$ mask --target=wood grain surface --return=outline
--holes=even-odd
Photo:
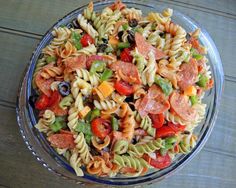
[[[48,1],[44,0],[23,0],[19,1],[15,0],[0,0],[0,79],[1,83],[0,92],[0,163],[1,167],[0,174],[0,187],[40,188],[43,187],[80,187],[72,182],[64,180],[49,172],[37,162],[25,145],[21,136],[19,130],[16,120],[15,105],[17,92],[20,79],[32,53],[40,39],[50,26],[60,18],[77,7],[86,4],[87,0],[52,0]],[[168,6],[192,17],[204,26],[212,37],[220,53],[222,60],[225,73],[225,86],[218,118],[214,129],[206,145],[198,155],[185,167],[173,176],[158,183],[144,186],[145,188],[168,187],[176,187],[187,188],[204,187],[208,188],[215,187],[219,188],[223,187],[227,188],[236,187],[236,110],[236,78],[235,74],[236,68],[235,57],[236,36],[236,0],[224,0],[161,0],[154,2],[158,5],[168,4]]]

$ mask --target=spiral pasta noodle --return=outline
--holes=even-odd
[[[90,82],[91,86],[97,86],[99,83],[99,76],[98,74],[94,74],[92,75],[85,69],[77,69],[76,72],[78,77],[88,82]]]
[[[74,19],[64,26],[54,27],[49,37],[49,41],[42,50],[35,67],[32,84],[33,90],[28,102],[39,116],[38,121],[35,128],[42,132],[45,138],[57,153],[66,159],[74,170],[77,176],[88,176],[112,177],[121,175],[130,177],[143,176],[149,169],[164,165],[169,166],[178,155],[185,155],[192,151],[198,142],[195,132],[196,127],[203,124],[208,105],[203,103],[204,94],[214,86],[214,80],[206,54],[208,49],[201,44],[200,29],[191,32],[172,20],[173,10],[169,8],[165,9],[161,12],[150,12],[143,16],[142,10],[127,6],[120,0],[116,0],[111,6],[107,6],[100,11],[94,10],[94,5],[91,1],[86,8],[79,13],[74,12]]]
[[[152,127],[152,122],[149,116],[147,116],[143,118],[140,125],[141,128],[147,131],[148,134],[154,137],[155,137],[156,129]]]
[[[77,20],[82,29],[86,31],[88,34],[94,38],[97,36],[98,36],[98,32],[94,29],[92,25],[88,23],[88,22],[82,14],[79,14],[77,18]]]
[[[128,153],[133,156],[142,156],[144,154],[152,153],[161,148],[164,148],[163,141],[161,139],[158,139],[151,141],[144,144],[134,144],[136,145],[130,144],[129,146]]]
[[[50,110],[46,110],[44,113],[42,118],[40,118],[38,122],[35,126],[35,128],[36,128],[41,132],[48,133],[50,131],[50,127],[49,126],[55,122],[55,116],[54,112],[53,112]]]

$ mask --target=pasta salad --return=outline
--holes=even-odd
[[[172,162],[176,155],[189,153],[195,146],[198,138],[194,133],[194,129],[204,119],[206,106],[202,101],[205,92],[214,86],[206,56],[207,50],[198,40],[200,29],[187,33],[185,29],[171,20],[173,10],[168,8],[159,13],[153,11],[144,16],[141,10],[129,8],[119,0],[117,0],[110,6],[105,8],[100,12],[95,12],[92,1],[83,13],[78,15],[70,24],[53,29],[52,33],[53,37],[49,44],[43,49],[36,65],[32,83],[33,89],[37,94],[30,97],[29,102],[38,114],[38,121],[35,126],[40,132],[44,133],[48,141],[58,154],[64,156],[74,170],[77,176],[83,176],[85,171],[92,175],[113,177],[119,174],[126,176],[142,176],[152,168],[159,169],[167,168]]]

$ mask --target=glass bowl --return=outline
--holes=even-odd
[[[163,179],[171,175],[189,162],[202,148],[206,142],[214,126],[215,121],[217,117],[217,113],[219,108],[219,104],[222,93],[224,75],[220,56],[214,43],[206,30],[190,18],[179,12],[174,10],[172,20],[186,29],[187,32],[193,31],[197,28],[201,28],[200,41],[202,44],[208,48],[208,53],[207,57],[209,60],[210,65],[215,84],[213,88],[205,96],[203,102],[207,104],[206,117],[202,123],[195,131],[195,133],[198,137],[197,144],[189,154],[184,155],[180,155],[174,159],[173,163],[168,168],[157,171],[151,171],[147,174],[143,176],[130,178],[124,177],[116,177],[112,178],[106,177],[98,177],[90,175],[86,173],[84,177],[77,177],[72,168],[64,158],[56,153],[46,140],[43,134],[36,130],[34,126],[37,121],[36,115],[28,102],[28,99],[31,95],[33,91],[31,85],[32,78],[37,59],[40,55],[42,49],[49,43],[52,38],[51,32],[54,27],[58,27],[62,25],[67,25],[75,19],[80,12],[81,14],[86,5],[71,12],[61,19],[53,26],[49,29],[42,39],[33,53],[21,83],[19,90],[16,109],[18,122],[22,136],[28,148],[40,163],[50,171],[66,179],[73,180],[77,183],[85,184],[88,183],[97,183],[111,185],[132,185],[152,183]],[[137,8],[142,10],[144,15],[151,11],[160,11],[168,7],[168,5],[164,6],[156,5],[156,3],[152,1],[139,2],[131,1],[123,1],[129,7]],[[114,2],[112,1],[94,2],[94,9],[98,11]]]

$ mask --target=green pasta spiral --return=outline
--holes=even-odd
[[[156,129],[152,127],[152,122],[149,116],[147,116],[143,118],[140,125],[141,128],[147,131],[148,134],[154,137],[155,137],[156,131]]]
[[[164,143],[162,139],[158,138],[158,139],[150,141],[144,144],[135,144],[137,145],[130,144],[129,146],[128,153],[133,156],[143,156],[141,155],[146,154],[154,152],[157,150],[158,150],[164,147]]]
[[[118,154],[122,154],[126,153],[126,152],[128,149],[128,141],[126,140],[117,140],[113,148],[113,151]]]
[[[118,167],[131,167],[138,171],[142,170],[144,167],[148,168],[149,166],[147,162],[142,158],[130,157],[132,156],[119,155],[115,154],[114,157],[113,162],[118,165],[120,166]]]

